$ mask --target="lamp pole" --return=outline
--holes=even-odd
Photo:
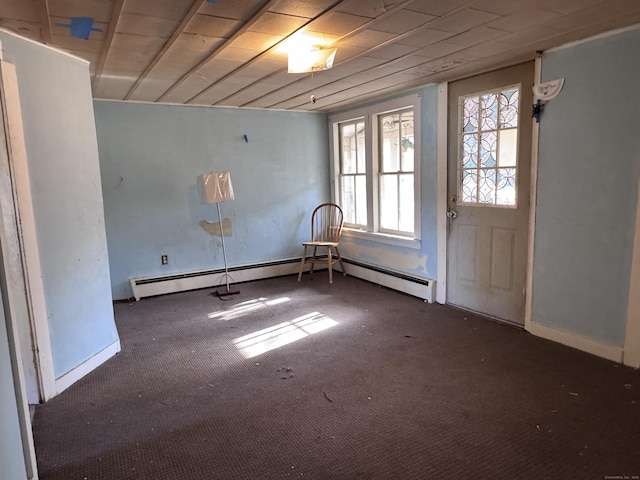
[[[226,292],[227,295],[232,294],[230,291],[229,278],[227,262],[225,242],[224,237],[224,233],[222,219],[221,215],[220,204],[216,203],[219,218],[219,222],[221,235],[223,255],[224,262],[225,268]]]

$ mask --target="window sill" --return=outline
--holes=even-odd
[[[345,227],[342,232],[342,236],[352,238],[365,240],[408,248],[417,249],[421,249],[421,240],[417,239],[382,233],[368,232],[364,230],[354,229]]]

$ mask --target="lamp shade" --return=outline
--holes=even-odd
[[[201,203],[206,204],[210,204],[226,202],[234,200],[234,194],[231,179],[230,172],[210,172],[198,176],[197,181]]]

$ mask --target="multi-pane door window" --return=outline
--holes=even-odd
[[[515,207],[517,203],[517,162],[519,99],[519,87],[509,87],[501,90],[461,98],[461,125],[460,186],[459,197],[462,204]]]
[[[343,209],[346,235],[361,236],[378,241],[413,246],[420,240],[420,161],[420,94],[398,98],[334,115],[330,118],[331,124],[334,184],[334,197]]]
[[[393,232],[413,233],[414,228],[414,121],[413,108],[378,116],[378,127],[380,146],[378,151],[379,161],[379,219],[380,231]]]
[[[362,119],[339,124],[340,160],[340,171],[339,175],[340,189],[340,195],[339,202],[343,210],[345,224],[352,226],[366,226],[367,222],[366,162],[365,145],[365,124]]]

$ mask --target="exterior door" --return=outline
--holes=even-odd
[[[531,113],[534,66],[532,62],[453,82],[449,85],[448,130],[448,186],[447,303],[516,324],[524,325],[525,285],[526,281],[529,210],[531,143],[532,120]]]

